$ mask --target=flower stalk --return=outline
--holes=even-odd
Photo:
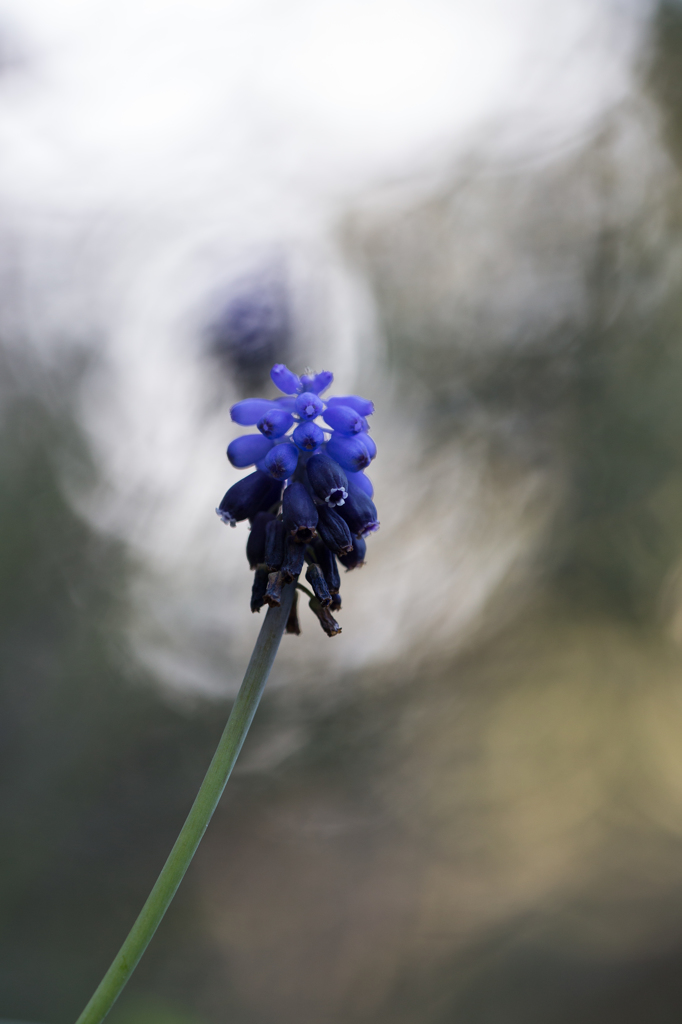
[[[295,583],[283,587],[280,606],[269,608],[262,626],[241,686],[215,753],[192,807],[175,844],[144,906],[116,957],[76,1024],[101,1024],[132,974],[170,904],[195,853],[220,799],[243,744],[258,706],[288,620],[295,592]]]

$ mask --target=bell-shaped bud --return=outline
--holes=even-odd
[[[325,437],[323,431],[318,425],[311,421],[299,423],[293,432],[292,436],[295,443],[301,451],[311,452],[316,451],[324,443]]]
[[[323,606],[316,596],[309,601],[309,606],[318,618],[323,629],[328,636],[332,637],[342,632],[341,627],[332,616],[328,606]]]
[[[285,532],[299,543],[306,544],[315,537],[318,520],[318,511],[306,489],[302,483],[295,481],[285,488],[282,507],[282,516]]]
[[[250,606],[253,613],[259,612],[264,603],[265,594],[268,584],[268,573],[266,567],[260,566],[256,569],[252,589]]]
[[[354,489],[338,512],[347,524],[352,534],[361,537],[377,530],[380,524],[377,518],[377,510],[372,500],[360,489]]]
[[[300,381],[297,375],[291,371],[283,364],[275,364],[272,369],[270,375],[273,382],[285,395],[292,395],[296,393],[300,385]]]
[[[280,573],[286,582],[291,582],[298,578],[303,567],[306,551],[306,545],[302,543],[297,543],[293,537],[287,537],[286,550]]]
[[[366,419],[350,407],[346,406],[335,405],[327,408],[323,414],[323,418],[328,425],[334,430],[343,435],[350,436],[367,432],[369,428]]]
[[[317,395],[312,392],[304,392],[297,397],[295,404],[295,410],[302,420],[311,420],[318,416],[322,413],[324,406],[322,401]]]
[[[336,612],[340,610],[342,605],[342,601],[341,597],[339,593],[332,594],[332,599],[329,608],[330,612]]]
[[[307,392],[311,392],[318,395],[322,394],[331,384],[334,378],[333,373],[329,371],[323,371],[312,376],[305,374],[301,375],[300,379],[303,390]]]
[[[270,439],[276,439],[284,436],[294,423],[293,416],[288,412],[282,409],[272,408],[257,422],[258,429],[264,436]]]
[[[245,435],[232,440],[227,449],[227,456],[231,464],[237,468],[243,468],[253,465],[263,459],[272,447],[273,442],[259,433]]]
[[[216,512],[224,523],[232,525],[247,518],[254,518],[259,511],[266,511],[279,500],[281,493],[281,484],[262,472],[257,471],[240,480],[231,487],[223,498]]]
[[[327,454],[340,464],[346,472],[357,472],[366,468],[371,463],[371,456],[365,442],[369,435],[365,434],[357,434],[351,437],[334,432],[326,446]]]
[[[254,517],[247,541],[246,548],[246,554],[251,569],[256,569],[257,566],[264,563],[265,559],[265,552],[266,530],[267,524],[275,519],[274,515],[270,512],[260,512]]]
[[[276,408],[275,404],[269,400],[254,398],[248,398],[233,405],[230,410],[230,415],[232,420],[237,423],[244,426],[249,426],[257,424],[261,418],[267,414],[271,409]]]
[[[318,517],[317,532],[324,543],[335,555],[340,555],[351,550],[353,542],[352,536],[348,526],[335,509],[330,508],[326,505],[319,505],[318,510]]]
[[[374,489],[370,480],[363,471],[348,474],[349,493],[353,493],[356,489],[364,492],[369,498],[373,498],[374,494]]]
[[[274,445],[259,464],[259,468],[269,473],[274,479],[282,481],[292,476],[298,464],[299,452],[296,446],[287,440],[283,443]]]
[[[313,563],[308,566],[306,573],[306,579],[310,584],[315,595],[318,599],[323,607],[331,604],[331,595],[328,588],[323,571],[319,564]]]
[[[339,556],[339,560],[348,571],[364,565],[366,550],[366,543],[364,539],[356,536],[353,540],[352,550],[347,554]]]
[[[355,395],[337,396],[328,399],[327,403],[328,407],[339,406],[346,406],[352,408],[362,416],[370,416],[374,411],[374,405],[371,401]]]
[[[338,463],[327,454],[321,453],[312,456],[305,465],[308,479],[317,498],[323,501],[331,507],[342,505],[348,496],[348,481],[345,473]]]
[[[319,539],[314,544],[315,557],[324,575],[330,594],[334,595],[340,588],[340,577],[335,554]]]
[[[285,536],[284,525],[280,519],[275,519],[266,524],[264,556],[263,561],[271,572],[280,569],[284,560],[285,546]]]

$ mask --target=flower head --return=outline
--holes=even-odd
[[[249,398],[235,404],[230,411],[234,423],[257,428],[257,432],[236,437],[228,446],[228,459],[238,468],[256,465],[256,470],[231,487],[216,510],[222,521],[231,525],[248,517],[252,525],[246,549],[249,563],[255,574],[250,608],[258,612],[263,604],[278,605],[283,586],[298,578],[307,562],[306,578],[313,591],[309,605],[330,637],[342,630],[331,614],[341,607],[338,559],[349,571],[364,564],[367,537],[379,528],[372,483],[364,472],[376,455],[376,446],[369,434],[368,417],[374,412],[373,402],[356,395],[322,398],[334,379],[330,371],[295,373],[278,363],[271,370],[272,381],[285,396],[273,400]]]

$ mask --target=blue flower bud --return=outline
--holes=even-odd
[[[285,488],[283,497],[282,510],[282,516],[285,532],[299,543],[306,544],[315,537],[318,520],[318,511],[306,489],[302,483],[295,481]]]
[[[294,420],[292,414],[282,409],[272,408],[257,422],[258,430],[266,437],[272,439],[276,439],[281,437],[286,434],[293,424]]]
[[[312,420],[322,413],[324,406],[322,400],[315,394],[311,392],[304,392],[297,397],[295,404],[295,411],[303,420]]]
[[[266,529],[264,557],[264,561],[270,572],[275,571],[280,569],[284,560],[285,546],[285,533],[283,524],[280,519],[275,519],[267,524]]]
[[[329,407],[338,406],[348,406],[363,416],[370,416],[374,411],[374,405],[371,401],[355,395],[337,396],[328,399],[327,404]]]
[[[327,408],[323,414],[323,418],[328,425],[341,434],[350,436],[365,432],[369,429],[366,419],[349,406],[334,405]]]
[[[286,547],[285,557],[280,571],[286,582],[290,582],[297,579],[303,567],[306,551],[306,545],[303,543],[299,543],[292,537],[288,537]]]
[[[371,499],[360,489],[353,489],[343,506],[339,508],[339,513],[347,524],[352,534],[359,537],[363,537],[379,528],[379,524],[376,507]]]
[[[364,472],[348,473],[349,492],[352,493],[354,489],[362,490],[368,497],[373,498],[374,493],[374,489],[370,479],[366,476]]]
[[[261,566],[256,569],[252,589],[250,606],[253,613],[259,612],[264,603],[264,599],[268,584],[268,573],[266,568]]]
[[[287,441],[286,443],[278,444],[272,447],[260,464],[258,468],[269,473],[277,480],[284,480],[292,476],[296,469],[299,456],[299,452],[295,445]]]
[[[295,396],[287,396],[285,397],[280,397],[274,400],[272,404],[277,408],[290,413],[295,413],[295,403],[296,399]]]
[[[275,364],[272,369],[270,375],[273,382],[285,395],[292,395],[296,393],[299,387],[300,383],[298,376],[291,371],[283,364]]]
[[[216,512],[224,523],[232,525],[247,518],[252,518],[260,511],[265,511],[278,502],[281,494],[281,484],[262,472],[257,471],[240,480],[231,487],[223,498]]]
[[[331,605],[331,596],[321,567],[315,563],[311,563],[306,570],[306,579],[310,584],[315,595],[318,599],[323,607]]]
[[[272,447],[273,442],[261,434],[248,434],[235,439],[228,445],[227,456],[232,465],[238,468],[245,468],[262,460]]]
[[[233,405],[230,410],[231,419],[235,422],[241,425],[248,426],[254,425],[274,407],[274,403],[268,400],[255,398],[248,398]]]
[[[299,424],[293,432],[292,437],[296,445],[303,451],[311,452],[317,450],[324,442],[325,436],[321,428],[312,421],[307,421]]]
[[[340,595],[338,592],[332,595],[332,599],[329,608],[330,612],[336,612],[340,610],[342,605],[342,600]]]
[[[266,528],[268,523],[274,520],[274,515],[270,512],[258,512],[254,518],[247,541],[246,548],[246,554],[251,569],[256,569],[257,566],[264,563],[266,532]]]
[[[369,455],[372,460],[376,457],[377,452],[377,448],[376,444],[369,434],[362,434],[362,440],[366,447],[368,451]]]
[[[305,374],[300,376],[301,385],[304,391],[311,392],[318,395],[322,394],[331,384],[334,378],[332,372],[328,371],[323,371],[311,377]]]
[[[349,571],[358,567],[361,567],[364,563],[366,551],[366,542],[360,536],[353,539],[352,550],[347,554],[339,556],[339,560],[345,567]]]
[[[353,541],[348,525],[335,510],[326,505],[319,505],[318,510],[318,517],[317,532],[324,543],[334,554],[340,555],[351,550]]]
[[[326,446],[327,453],[348,472],[357,472],[369,466],[371,459],[365,440],[369,435],[361,434],[348,437],[334,432]]]
[[[311,456],[306,465],[307,477],[317,497],[332,507],[343,504],[348,495],[348,481],[345,473],[336,461],[326,454],[319,454]]]

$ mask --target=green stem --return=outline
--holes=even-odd
[[[287,622],[295,590],[293,584],[283,588],[281,607],[268,609],[240,689],[214,756],[193,805],[173,848],[147,900],[115,959],[76,1024],[101,1024],[133,972],[172,900],[211,819],[236,761],[258,706]]]

